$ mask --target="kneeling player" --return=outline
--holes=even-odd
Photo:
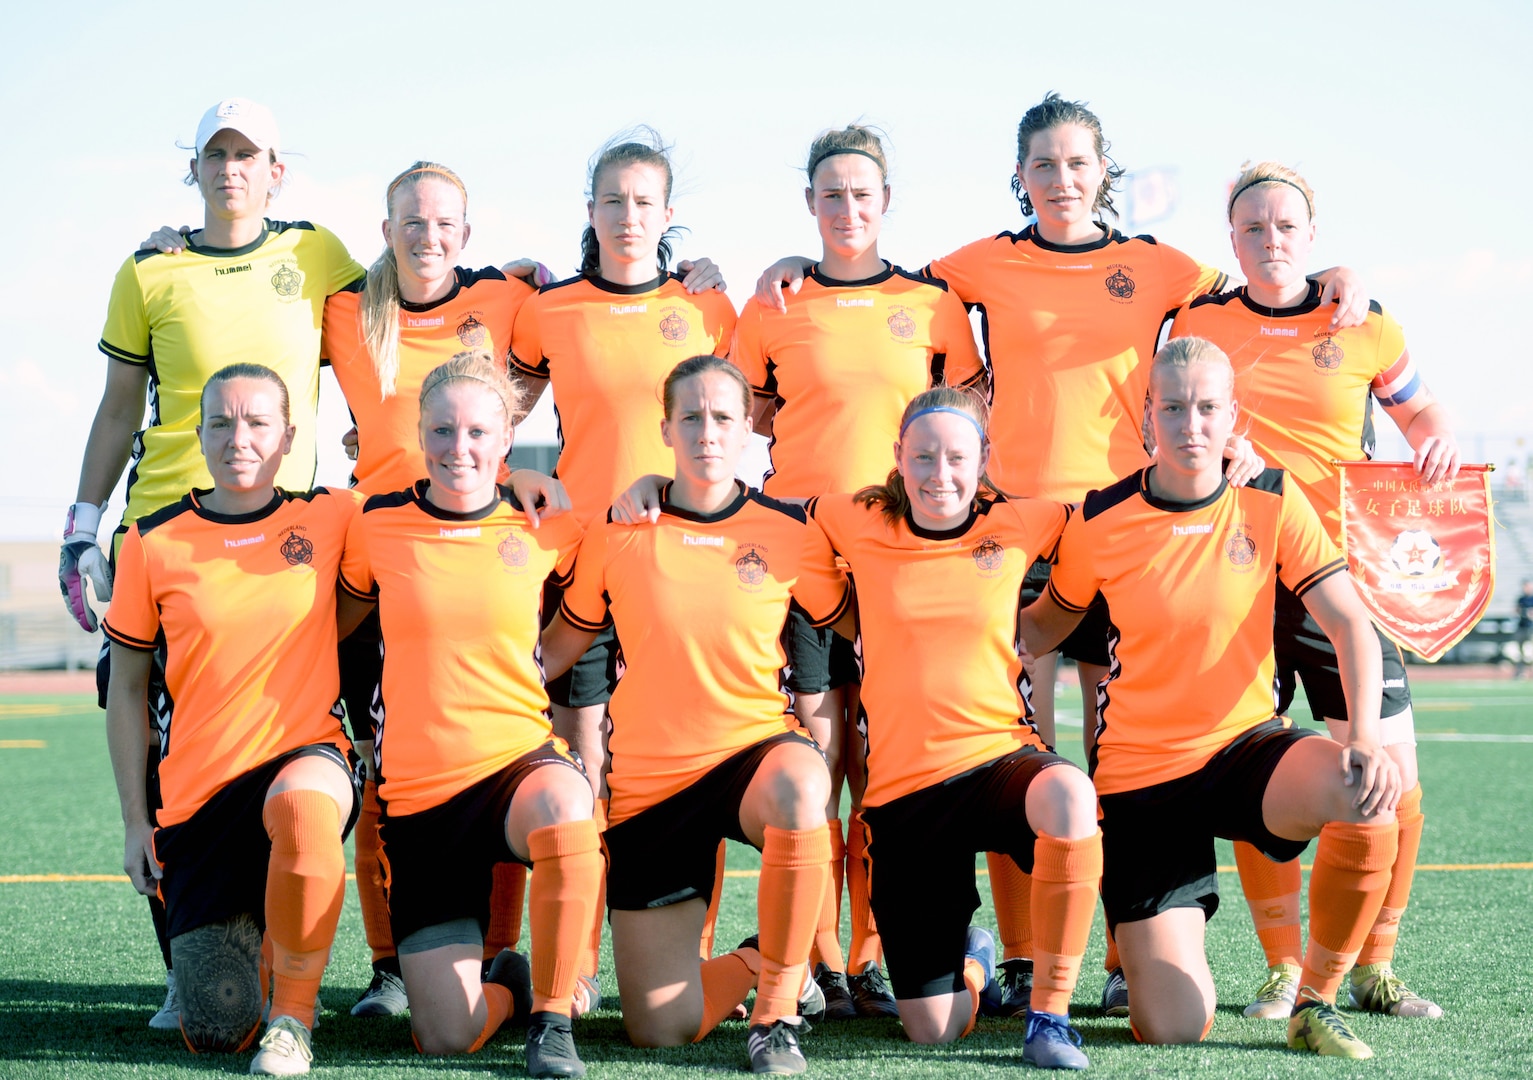
[[[896,446],[896,467],[884,484],[849,495],[827,495],[811,502],[809,510],[857,581],[865,669],[863,700],[867,712],[868,780],[864,801],[872,906],[883,941],[900,1016],[911,1040],[944,1043],[968,1033],[994,975],[994,945],[987,932],[968,925],[979,904],[972,859],[980,851],[1004,853],[1030,874],[1035,956],[1024,1060],[1045,1067],[1086,1068],[1068,1013],[1094,913],[1102,850],[1092,786],[1083,771],[1049,751],[1032,725],[1015,619],[1026,574],[1036,557],[1052,553],[1068,514],[1063,504],[1002,497],[984,474],[989,451],[983,403],[971,393],[940,386],[920,394],[905,409]]]
[[[458,356],[429,373],[422,385],[420,427],[427,477],[408,490],[369,498],[353,522],[340,582],[353,599],[377,601],[384,645],[383,712],[376,739],[383,857],[390,884],[390,918],[418,1047],[429,1055],[478,1050],[509,1015],[528,1023],[527,1066],[533,1076],[583,1076],[570,1030],[571,1001],[602,871],[591,789],[579,760],[552,734],[536,651],[544,579],[569,572],[582,532],[569,515],[543,521],[535,530],[513,492],[496,486],[496,471],[510,449],[517,398],[502,366],[486,354]],[[481,960],[494,865],[512,860],[535,868],[529,888],[532,964],[508,949],[499,954],[481,984]]]
[[[735,366],[707,355],[682,362],[665,379],[663,435],[675,454],[675,479],[664,486],[652,524],[600,526],[588,536],[559,616],[544,635],[543,664],[551,677],[572,664],[602,627],[615,621],[628,666],[611,702],[607,900],[625,1028],[638,1046],[678,1045],[703,1038],[757,987],[748,1043],[753,1072],[801,1073],[799,994],[820,995],[805,969],[827,881],[831,853],[824,810],[831,786],[824,756],[796,719],[777,683],[784,659],[780,636],[793,600],[817,627],[835,623],[849,608],[849,587],[824,540],[800,509],[765,497],[734,480],[736,467],[750,433],[751,389]],[[763,853],[758,899],[759,936],[732,952],[700,963],[697,947],[716,873],[716,851],[724,837],[751,844]]]
[[[105,621],[113,652],[108,701],[108,737],[126,828],[125,868],[141,892],[163,896],[179,995],[181,1031],[192,1050],[239,1051],[252,1043],[261,1021],[269,969],[262,964],[262,930],[269,936],[275,973],[270,1022],[250,1071],[257,1074],[287,1075],[308,1072],[316,996],[340,914],[344,885],[343,833],[355,816],[356,795],[347,742],[334,709],[338,694],[335,582],[355,498],[344,491],[295,495],[275,489],[274,478],[293,441],[286,386],[273,371],[257,365],[236,363],[214,374],[203,390],[198,436],[214,485],[134,523],[123,541],[113,602]],[[163,802],[152,823],[144,800],[143,767],[147,742],[146,688],[157,637],[166,643],[166,681],[177,708],[161,738],[160,784]]]
[[[1204,339],[1182,338],[1158,352],[1151,374],[1150,415],[1158,451],[1152,466],[1088,497],[1065,531],[1048,593],[1022,614],[1021,631],[1030,649],[1042,652],[1070,630],[1099,590],[1106,596],[1115,627],[1112,675],[1101,688],[1093,773],[1103,812],[1105,907],[1122,956],[1136,1035],[1160,1044],[1200,1041],[1213,1023],[1214,991],[1204,949],[1204,924],[1218,906],[1213,837],[1248,841],[1271,859],[1292,859],[1319,835],[1311,886],[1311,935],[1288,1035],[1290,1046],[1359,1059],[1372,1055],[1333,1008],[1336,991],[1379,910],[1396,848],[1395,807],[1400,795],[1400,771],[1379,743],[1380,650],[1371,624],[1345,573],[1345,564],[1303,494],[1279,470],[1269,470],[1245,488],[1231,488],[1221,474],[1220,455],[1238,414],[1226,355]],[[1293,589],[1338,648],[1351,722],[1344,747],[1272,715],[1272,612],[1277,581]]]

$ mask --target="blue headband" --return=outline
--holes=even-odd
[[[925,415],[936,413],[947,413],[962,417],[973,425],[983,444],[986,437],[981,424],[971,415],[963,410],[948,406],[934,406],[918,410],[907,419],[900,430],[900,437],[903,438],[904,434],[915,420]]]

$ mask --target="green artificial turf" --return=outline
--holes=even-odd
[[[1397,971],[1448,1011],[1440,1022],[1357,1016],[1354,1026],[1377,1054],[1369,1063],[1324,1060],[1283,1050],[1281,1023],[1246,1021],[1239,1012],[1264,975],[1261,955],[1233,874],[1220,877],[1226,903],[1209,927],[1208,948],[1221,1006],[1208,1042],[1192,1048],[1148,1048],[1133,1043],[1126,1022],[1102,1018],[1097,1002],[1103,978],[1100,915],[1073,1010],[1096,1076],[1120,1077],[1533,1077],[1533,1016],[1521,980],[1533,966],[1533,869],[1424,869],[1418,875],[1396,962]],[[0,882],[0,1078],[242,1075],[249,1056],[191,1056],[176,1037],[150,1032],[144,1023],[163,998],[162,971],[143,900],[123,881]],[[86,697],[0,697],[0,876],[121,874],[121,830],[99,713]],[[1519,736],[1529,741],[1484,742],[1424,740],[1419,747],[1427,823],[1420,863],[1430,867],[1533,862],[1533,683],[1422,682],[1416,686],[1417,726],[1422,734]],[[325,1009],[315,1042],[315,1075],[343,1080],[523,1074],[520,1034],[507,1029],[477,1056],[429,1061],[413,1052],[406,1020],[355,1020],[346,1012],[370,973],[354,890],[351,886],[322,996]],[[950,1047],[916,1047],[904,1040],[895,1021],[822,1024],[803,1041],[812,1074],[823,1076],[957,1077],[994,1075],[1001,1068],[1020,1068],[1023,1022],[982,1020],[976,1034]],[[745,1024],[729,1021],[700,1045],[668,1051],[636,1051],[622,1034],[609,955],[601,973],[610,1004],[575,1027],[592,1078],[682,1077],[745,1068]],[[722,949],[754,930],[754,877],[729,877],[717,936]],[[755,869],[755,851],[731,847],[731,869]],[[1079,729],[1063,729],[1062,751],[1079,757]],[[980,923],[995,925],[982,879]],[[1228,844],[1219,845],[1222,866],[1234,862]],[[42,749],[7,745],[43,741]]]

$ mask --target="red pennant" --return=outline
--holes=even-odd
[[[1473,628],[1485,611],[1494,590],[1494,537],[1487,465],[1463,465],[1454,480],[1433,484],[1423,483],[1411,463],[1375,462],[1338,462],[1341,484],[1343,545],[1352,577],[1372,617],[1388,637],[1429,661],[1438,660]]]

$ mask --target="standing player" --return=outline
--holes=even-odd
[[[785,313],[749,299],[737,324],[731,359],[744,370],[758,397],[756,430],[771,437],[771,467],[762,489],[774,498],[800,500],[830,493],[850,493],[882,480],[904,403],[934,384],[970,384],[984,375],[964,306],[941,282],[913,275],[881,259],[877,243],[890,196],[883,143],[870,128],[853,125],[822,133],[809,148],[805,199],[819,229],[824,251],[798,292],[785,297]],[[858,671],[852,643],[827,629],[817,630],[794,608],[784,635],[795,712],[827,753],[833,785],[828,808],[833,878],[816,936],[816,976],[827,998],[826,1019],[896,1014],[895,1003],[879,970],[880,944],[868,904],[861,813],[863,747],[857,729]],[[852,937],[848,961],[843,961],[839,937],[842,862],[852,897]],[[845,843],[839,816],[842,778],[850,781],[852,811]]]
[[[1246,487],[1232,487],[1222,474],[1221,454],[1237,421],[1232,369],[1222,351],[1200,338],[1172,340],[1155,358],[1149,407],[1158,454],[1153,465],[1089,496],[1064,532],[1047,594],[1021,614],[1020,634],[1031,650],[1047,651],[1075,626],[1100,591],[1112,612],[1112,675],[1105,683],[1091,771],[1101,804],[1104,856],[1103,899],[1121,952],[1136,1036],[1152,1043],[1200,1042],[1213,1023],[1215,995],[1204,949],[1205,922],[1219,906],[1213,837],[1247,841],[1272,858],[1293,859],[1319,835],[1311,886],[1311,936],[1288,1029],[1290,1047],[1352,1058],[1372,1056],[1334,1008],[1335,995],[1380,909],[1397,845],[1398,768],[1379,743],[1380,661],[1376,635],[1337,550],[1301,490],[1280,470],[1266,470]],[[1337,647],[1350,726],[1343,746],[1273,714],[1272,609],[1278,579],[1292,589]]]
[[[419,160],[391,181],[386,192],[385,250],[366,275],[326,301],[321,354],[331,365],[357,426],[359,449],[352,485],[367,496],[406,489],[422,475],[424,469],[418,438],[420,385],[428,372],[464,349],[480,349],[502,358],[508,353],[514,316],[533,288],[493,267],[469,271],[456,263],[469,238],[466,188],[451,168]],[[398,1015],[408,1006],[388,925],[387,903],[378,851],[378,807],[376,778],[367,776],[356,840],[357,888],[373,964],[372,982],[351,1011],[356,1016]],[[381,637],[376,612],[340,645],[343,695],[364,767],[371,762],[373,718],[381,707]],[[515,863],[497,864],[491,928],[484,944],[488,960],[518,940],[526,869]]]
[[[512,340],[512,371],[527,389],[528,409],[552,385],[561,444],[557,475],[568,489],[576,518],[586,527],[602,522],[614,497],[641,475],[670,471],[672,458],[659,437],[659,387],[678,361],[701,351],[726,354],[735,322],[735,310],[721,289],[690,293],[704,284],[669,273],[672,171],[667,149],[656,132],[646,128],[608,143],[595,157],[588,172],[588,224],[582,236],[579,275],[544,287],[519,312]],[[605,752],[603,734],[607,703],[617,682],[618,642],[609,626],[573,668],[548,684],[554,728],[582,756],[598,796]],[[596,923],[581,973],[594,979],[601,929]],[[553,587],[544,605],[545,620],[559,608],[559,590]]]
[[[1127,237],[1104,222],[1114,211],[1111,187],[1122,171],[1110,161],[1100,121],[1086,106],[1051,93],[1024,114],[1017,130],[1017,166],[1011,182],[1025,214],[1037,217],[1026,229],[979,240],[929,264],[925,273],[943,280],[965,305],[982,310],[993,406],[991,474],[1002,490],[1023,497],[1078,503],[1090,489],[1106,485],[1147,463],[1141,428],[1150,356],[1165,316],[1194,297],[1223,288],[1227,276],[1148,236]],[[1028,881],[1012,864],[992,858],[990,878],[1006,961],[1002,966],[1003,1012],[1026,1008],[1031,934],[1027,913]],[[1059,653],[1077,661],[1086,715],[1085,737],[1088,750],[1094,730],[1098,682],[1107,676],[1107,611],[1096,601],[1078,629],[1059,645]],[[1054,745],[1054,658],[1041,657],[1037,673],[1037,723],[1046,745]],[[757,297],[778,307],[778,280],[801,276],[798,262],[786,261],[767,270]],[[1040,561],[1031,571],[1027,600],[1037,597],[1047,579],[1049,564]],[[1109,981],[1103,1004],[1121,1011],[1121,977]],[[1232,481],[1241,482],[1253,471],[1244,459],[1232,465]],[[1364,312],[1339,310],[1338,319],[1356,323]]]
[[[1224,348],[1234,365],[1246,433],[1259,453],[1286,471],[1321,517],[1333,542],[1341,543],[1341,497],[1335,461],[1373,456],[1373,405],[1377,402],[1406,438],[1424,484],[1453,478],[1461,460],[1445,409],[1422,381],[1396,321],[1374,302],[1361,326],[1340,330],[1330,327],[1317,287],[1304,277],[1314,238],[1314,193],[1301,175],[1277,163],[1264,162],[1243,170],[1226,205],[1233,247],[1247,281],[1246,287],[1195,301],[1177,315],[1171,336],[1201,336]],[[1410,691],[1401,649],[1380,632],[1383,667],[1381,739],[1402,774],[1398,851],[1384,903],[1350,977],[1351,1002],[1355,1007],[1398,1016],[1441,1017],[1442,1008],[1408,989],[1391,967],[1400,920],[1407,905],[1423,827]],[[1246,844],[1235,846],[1241,877],[1270,970],[1247,1016],[1277,1018],[1287,1014],[1299,985],[1299,862],[1275,864]],[[1333,740],[1346,740],[1346,698],[1335,645],[1290,589],[1278,585],[1275,638],[1279,713],[1286,713],[1301,679],[1314,717],[1323,718]]]
[[[133,521],[175,502],[189,489],[210,483],[195,433],[201,390],[211,374],[229,363],[247,361],[271,366],[297,397],[293,451],[284,458],[275,481],[289,491],[308,491],[314,478],[320,324],[325,299],[365,273],[329,231],[305,222],[275,222],[264,217],[285,176],[276,124],[269,109],[241,97],[212,106],[201,119],[187,181],[198,188],[204,203],[204,223],[178,256],[143,250],[125,260],[114,282],[100,348],[108,358],[106,384],[84,452],[76,500],[67,517],[60,563],[60,585],[72,614],[87,632],[97,627],[83,588],[88,578],[99,601],[111,598],[111,557],[96,544],[107,498],[128,466],[127,502],[117,539]],[[151,743],[146,775],[153,788],[153,763],[173,706],[157,665],[150,676],[150,706],[161,737]],[[167,1001],[149,1024],[161,1030],[176,1030],[176,993],[160,908],[150,900],[167,968]],[[104,707],[109,653],[104,647],[97,681]],[[140,431],[147,399],[150,417]]]
[[[705,354],[682,362],[664,379],[662,439],[673,452],[675,480],[666,485],[654,524],[597,526],[588,536],[559,614],[544,635],[543,661],[550,674],[568,668],[605,624],[616,623],[628,666],[612,700],[607,898],[625,1028],[637,1046],[677,1045],[701,1039],[757,988],[747,1043],[754,1073],[803,1073],[798,999],[808,980],[806,964],[827,883],[830,849],[824,813],[830,785],[824,757],[791,712],[777,681],[784,659],[780,638],[791,601],[803,606],[812,625],[831,625],[848,610],[850,591],[823,538],[799,508],[762,496],[734,479],[750,431],[751,391],[740,371],[726,360]],[[733,952],[700,963],[697,947],[716,873],[715,851],[725,837],[760,849],[759,935]]]
[[[1068,1012],[1087,942],[1102,864],[1093,788],[1084,772],[1049,751],[1031,722],[1016,622],[1023,582],[1035,558],[1051,555],[1068,514],[1061,503],[1004,498],[985,475],[989,451],[983,405],[975,394],[941,386],[918,395],[904,409],[895,446],[896,467],[884,484],[810,502],[810,511],[857,582],[866,678],[868,781],[864,799],[873,908],[880,927],[901,1019],[910,1038],[923,1043],[948,1042],[971,1030],[991,973],[995,947],[984,930],[966,929],[979,903],[972,870],[975,851],[1001,852],[1033,875],[1029,900],[1037,922],[1036,978],[1030,987],[1024,1060],[1043,1067],[1086,1068]]]
[[[433,370],[421,384],[419,434],[428,477],[409,489],[368,499],[352,526],[340,583],[353,598],[378,603],[384,646],[383,719],[376,736],[383,860],[390,884],[389,913],[417,1045],[426,1054],[477,1051],[510,1014],[529,1023],[526,1065],[533,1076],[583,1076],[570,1025],[572,999],[602,870],[590,788],[578,757],[551,733],[536,652],[543,580],[569,574],[582,531],[570,515],[534,527],[514,494],[495,483],[509,449],[518,401],[500,360],[483,353],[459,356]],[[500,953],[481,984],[481,961],[494,865],[513,860],[536,869],[529,886],[533,967],[510,950]]]
[[[317,992],[341,911],[344,888],[343,834],[355,817],[356,792],[337,710],[336,579],[356,498],[343,490],[293,495],[274,486],[295,439],[285,384],[272,369],[244,362],[223,368],[208,379],[195,429],[212,484],[130,524],[119,553],[116,591],[104,625],[113,656],[108,698],[108,739],[126,830],[125,868],[141,893],[163,897],[178,989],[178,1025],[192,1051],[243,1051],[259,1029],[269,973],[275,976],[270,1023],[249,1071],[263,1076],[308,1073]],[[178,704],[173,722],[158,733],[165,747],[158,771],[161,807],[145,801],[143,765],[152,738],[146,703],[154,653],[163,646],[167,688]],[[269,969],[262,964],[263,929],[273,946]]]

